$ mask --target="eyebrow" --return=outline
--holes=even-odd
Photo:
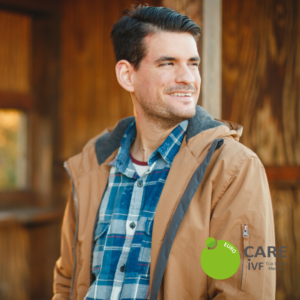
[[[199,56],[194,56],[196,57],[192,57],[188,60],[191,61],[196,61],[200,62],[201,61]]]
[[[165,56],[163,56],[161,57],[154,62],[156,63],[160,63],[166,61],[174,61],[178,60],[177,58],[173,57]],[[200,62],[200,57],[198,56],[193,57],[189,58],[189,61],[196,61]]]

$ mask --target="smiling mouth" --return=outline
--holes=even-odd
[[[170,93],[169,95],[177,97],[191,97],[192,95],[192,93]]]

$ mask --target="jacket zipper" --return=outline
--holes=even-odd
[[[248,229],[248,225],[246,224],[244,224],[243,233],[243,238],[248,237],[249,237]]]
[[[74,240],[73,245],[73,255],[74,263],[72,273],[71,285],[70,290],[70,300],[72,300],[73,294],[73,289],[75,276],[76,262],[76,244],[78,232],[78,204],[77,197],[74,184],[73,179],[70,172],[68,168],[67,161],[66,163],[65,161],[64,166],[69,176],[72,183],[72,190],[75,208],[76,224]]]
[[[247,268],[247,264],[246,266],[244,266],[245,262],[245,254],[243,254],[242,268],[241,275],[241,289],[244,290],[245,290],[246,280],[246,270],[244,273],[244,268]],[[246,224],[244,224],[243,229],[243,251],[248,246],[249,238],[248,225]],[[244,278],[244,282],[243,280]]]

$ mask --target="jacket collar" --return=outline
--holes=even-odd
[[[112,132],[107,133],[96,140],[95,148],[98,164],[101,165],[118,147],[119,149],[124,134],[129,126],[133,121],[135,117],[127,117],[129,118],[122,119],[117,125]],[[196,113],[193,118],[189,119],[189,123],[187,128],[186,139],[186,143],[191,138],[203,131],[223,125],[225,124],[217,121],[210,115],[201,107],[197,105],[196,109]]]
[[[196,113],[194,117],[189,120],[189,124],[187,130],[187,137],[186,135],[187,143],[190,138],[191,138],[203,131],[220,126],[225,124],[218,121],[214,120],[214,118],[200,106],[196,105]]]

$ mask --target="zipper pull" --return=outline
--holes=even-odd
[[[248,225],[246,224],[244,224],[243,233],[243,237],[249,237],[248,229]]]

